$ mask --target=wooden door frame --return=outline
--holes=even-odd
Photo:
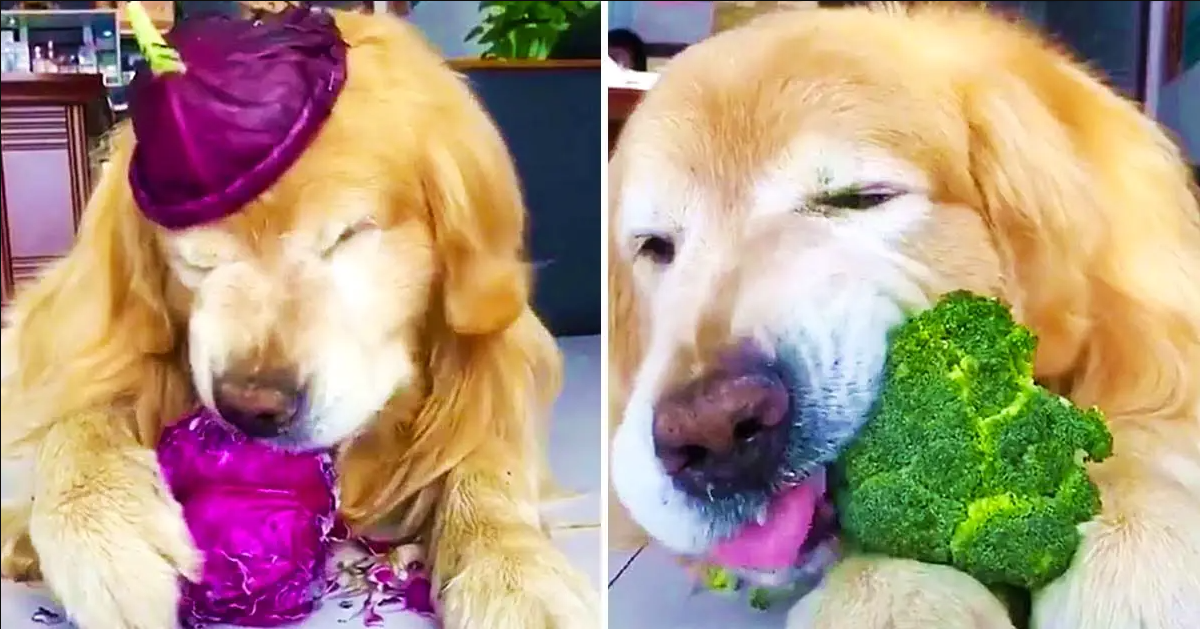
[[[1184,38],[1186,25],[1185,20],[1185,2],[1181,0],[1167,1],[1165,45],[1163,64],[1163,74],[1164,84],[1183,74]]]
[[[1158,95],[1162,88],[1183,74],[1185,23],[1185,2],[1181,0],[1167,0],[1159,2],[1142,2],[1147,7],[1143,43],[1143,87],[1140,99],[1149,115],[1156,116]]]

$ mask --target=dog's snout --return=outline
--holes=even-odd
[[[785,453],[788,430],[789,393],[779,374],[764,361],[742,361],[726,364],[664,397],[655,409],[653,436],[656,455],[680,489],[695,496],[711,498],[767,487],[776,475]]]
[[[305,396],[303,388],[297,384],[297,378],[289,373],[280,372],[267,374],[222,376],[215,381],[214,394],[216,409],[221,417],[248,435],[261,438],[277,436],[298,419],[303,410]]]

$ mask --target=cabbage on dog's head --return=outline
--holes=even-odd
[[[1163,276],[1149,280],[1120,264],[1186,275],[1164,255],[1184,255],[1195,233],[1186,173],[1169,140],[1136,110],[1038,37],[980,12],[929,8],[908,13],[862,9],[788,12],[715,36],[675,57],[625,127],[610,170],[610,280],[614,413],[621,413],[611,449],[613,488],[635,522],[678,554],[709,555],[720,539],[750,522],[763,523],[768,538],[779,497],[820,480],[822,470],[855,435],[878,394],[888,332],[907,312],[927,306],[946,290],[961,289],[1002,297],[1039,333],[1038,376],[1067,383],[1062,390],[1085,404],[1104,399],[1110,413],[1139,403],[1139,396],[1181,396],[1180,389],[1152,384],[1178,382],[1179,357],[1136,347],[1126,331],[1146,299],[1170,301]]]

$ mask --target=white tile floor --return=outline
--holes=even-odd
[[[788,605],[780,605],[761,612],[753,609],[742,594],[728,595],[696,590],[686,573],[668,554],[650,545],[636,552],[622,551],[609,551],[609,628],[621,629],[783,629]]]
[[[602,437],[600,414],[600,337],[579,337],[560,340],[566,356],[566,375],[563,393],[556,404],[552,428],[550,456],[552,466],[562,486],[580,493],[577,497],[547,506],[545,510],[551,522],[562,524],[592,525],[588,528],[575,528],[557,533],[556,540],[576,565],[600,584],[602,567],[599,526],[600,510],[600,441]],[[44,629],[47,625],[30,620],[40,607],[52,610],[58,609],[42,590],[4,580],[0,601],[0,625],[5,629]],[[360,620],[350,618],[356,609],[343,609],[336,605],[327,605],[299,626],[308,629],[335,628],[344,629],[364,626]],[[385,616],[385,629],[421,629],[437,626],[414,615],[398,613]],[[12,485],[5,481],[5,497]],[[60,624],[60,629],[68,629],[68,625]]]

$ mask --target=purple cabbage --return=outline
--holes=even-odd
[[[281,12],[247,20],[216,15],[182,21],[164,38],[180,55],[186,71],[154,76],[146,66],[139,68],[131,85],[130,108],[136,143],[129,174],[133,195],[145,216],[168,229],[183,229],[228,217],[273,185],[309,146],[329,116],[347,77],[346,47],[332,14],[294,5]]]
[[[310,615],[327,586],[327,560],[335,541],[336,501],[333,465],[328,453],[301,453],[281,451],[251,439],[226,424],[210,411],[202,409],[166,429],[157,448],[158,460],[173,495],[183,508],[184,516],[197,547],[204,555],[203,575],[199,583],[182,582],[181,617],[187,627],[192,624],[219,623],[264,627],[283,625]]]

